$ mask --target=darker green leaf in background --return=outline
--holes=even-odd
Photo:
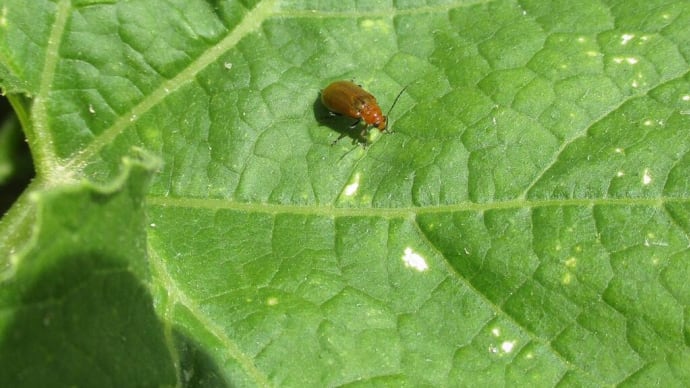
[[[0,290],[0,302],[6,318],[0,345],[0,380],[6,386],[48,386],[53,385],[114,386],[174,383],[175,376],[160,324],[153,311],[151,297],[146,286],[147,272],[145,257],[145,239],[142,201],[148,173],[141,164],[132,164],[132,176],[106,192],[84,185],[43,192],[35,200],[41,208],[31,250],[20,254],[22,262]]]

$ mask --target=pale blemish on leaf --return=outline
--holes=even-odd
[[[367,135],[366,138],[367,143],[370,144],[372,143],[381,136],[382,132],[378,130],[370,129],[372,130],[369,130]]]
[[[649,185],[652,181],[652,177],[648,168],[645,168],[642,178],[642,184],[645,185]]]
[[[407,247],[404,252],[402,259],[406,267],[415,269],[421,272],[425,271],[429,268],[424,257],[415,252],[409,247]]]
[[[614,56],[613,61],[618,64],[627,63],[631,65],[637,64],[639,61],[637,58],[633,57],[615,57]]]
[[[501,350],[506,353],[511,353],[514,348],[516,344],[516,341],[504,341],[501,345]]]
[[[390,29],[390,25],[383,19],[365,19],[360,22],[361,27],[366,30],[383,31],[388,32]]]
[[[565,262],[565,265],[570,268],[575,268],[577,265],[577,258],[573,257],[569,257]]]
[[[648,247],[653,246],[660,246],[664,247],[668,246],[668,243],[663,241],[654,241],[657,239],[655,234],[650,232],[646,235],[644,243],[644,246]],[[655,260],[659,260],[656,257]]]
[[[156,128],[147,127],[143,129],[142,134],[143,139],[148,143],[152,145],[159,145],[161,142],[161,132],[155,129]]]
[[[634,38],[634,34],[623,34],[621,37],[621,43],[622,45],[626,45],[628,42]]]
[[[571,283],[572,279],[572,275],[570,272],[566,272],[563,276],[561,280],[562,284],[564,285],[568,285]]]
[[[500,328],[496,327],[495,327],[491,329],[491,332],[494,337],[499,337],[501,333]]]
[[[274,297],[269,297],[266,301],[266,305],[270,306],[274,306],[278,304],[278,298]]]
[[[353,178],[351,182],[347,185],[345,187],[343,193],[346,196],[351,196],[355,195],[359,187],[360,181],[360,177],[361,177],[360,173],[356,173]]]

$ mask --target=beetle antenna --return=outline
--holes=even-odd
[[[350,153],[355,150],[360,146],[356,144],[355,143],[354,147],[342,155],[338,160],[339,162],[343,159]]]
[[[410,85],[405,85],[407,86],[404,86],[395,99],[389,110],[386,115],[386,117],[388,117],[396,104],[403,93],[407,88]]]

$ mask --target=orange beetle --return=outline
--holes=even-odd
[[[377,102],[375,97],[355,83],[348,81],[337,81],[328,85],[321,93],[321,100],[324,106],[334,115],[341,115],[358,120],[350,126],[353,128],[363,120],[366,125],[361,134],[363,138],[369,127],[375,127],[382,132],[386,131],[388,122],[388,115],[383,115],[382,111]],[[391,107],[391,110],[404,91],[406,86],[396,98]]]

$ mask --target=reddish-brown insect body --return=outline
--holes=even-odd
[[[327,86],[321,93],[321,101],[326,108],[333,113],[356,119],[355,126],[361,120],[369,127],[376,127],[382,132],[386,130],[387,126],[387,118],[382,112],[374,96],[366,91],[362,88],[354,83],[349,81],[336,81]]]

